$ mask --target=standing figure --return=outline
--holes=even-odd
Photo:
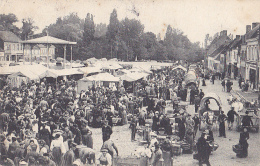
[[[106,119],[104,122],[104,126],[102,128],[102,135],[103,141],[104,143],[107,139],[108,141],[108,139],[112,133],[112,129],[111,126],[108,125],[108,121]]]
[[[159,119],[159,113],[157,110],[155,113],[155,116],[153,117],[152,130],[157,132],[159,128],[159,122],[160,124]]]
[[[192,118],[194,122],[194,137],[195,139],[196,135],[200,121],[199,116],[198,118],[198,113],[195,113],[193,118]]]
[[[231,109],[227,114],[228,119],[227,117],[228,125],[228,129],[231,130],[232,130],[234,121],[234,115],[239,115],[235,112],[237,111],[234,111],[234,107],[231,107]]]
[[[249,134],[247,128],[244,128],[242,133],[240,133],[240,136],[239,143],[242,147],[242,153],[238,154],[237,153],[237,157],[242,158],[244,158],[248,156],[248,146],[249,146],[247,141],[249,138]]]
[[[204,77],[202,81],[202,86],[206,86],[205,79]]]
[[[218,118],[219,124],[219,137],[223,137],[222,136],[225,138],[226,138],[225,127],[225,121],[227,117],[226,116],[224,113],[224,111],[221,111],[221,113]]]
[[[226,92],[225,91],[225,80],[223,79],[221,83],[222,87],[222,91]]]
[[[201,135],[201,136],[198,140],[197,145],[198,153],[199,165],[201,166],[203,166],[201,165],[205,163],[208,166],[210,166],[209,158],[210,152],[211,154],[211,149],[205,138],[205,133],[204,131]]]
[[[215,75],[212,75],[212,84],[214,84],[215,79]]]
[[[137,124],[137,120],[136,115],[134,115],[130,124],[131,132],[131,141],[135,141],[136,130]]]
[[[196,95],[195,96],[194,102],[195,108],[195,113],[197,113],[199,108],[201,99],[200,96]]]

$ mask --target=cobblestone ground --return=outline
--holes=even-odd
[[[232,145],[238,144],[239,136],[239,132],[232,130],[233,131],[226,130],[227,138],[218,137],[218,130],[216,127],[213,132],[214,134],[215,142],[219,144],[219,148],[210,156],[210,162],[212,166],[217,166],[234,165],[241,166],[239,165],[253,166],[260,165],[260,151],[259,146],[260,144],[259,133],[250,133],[250,139],[248,140],[249,146],[249,154],[247,158],[243,159],[237,158],[235,154],[232,150]],[[118,147],[119,151],[119,155],[123,157],[131,155],[134,151],[138,145],[138,142],[131,142],[130,132],[129,125],[125,125],[123,126],[117,126],[113,127],[113,133],[111,138],[115,143]],[[213,86],[208,80],[206,81],[207,87],[199,87],[206,93],[216,93],[220,97],[222,104],[223,111],[224,111],[226,115],[230,108],[228,104],[227,99],[230,94],[222,91],[221,83],[218,79]],[[193,159],[193,155],[189,154],[182,154],[184,155],[174,157],[174,166],[189,166],[198,165],[198,161]],[[101,129],[92,129],[93,133],[94,149],[98,152],[102,145],[102,136]],[[194,113],[194,106],[189,105],[187,109],[188,112],[193,115]],[[237,89],[238,85],[236,81],[234,81],[233,89]],[[201,132],[199,132],[196,139],[197,139]],[[234,124],[234,128],[236,127]]]

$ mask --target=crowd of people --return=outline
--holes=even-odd
[[[154,155],[151,165],[158,165],[162,154],[161,150],[170,152],[170,156],[176,155],[171,144],[173,134],[177,135],[176,140],[181,141],[188,146],[186,153],[192,153],[196,134],[198,130],[200,122],[198,111],[201,101],[204,96],[202,89],[199,90],[199,81],[184,87],[184,71],[180,70],[171,70],[171,67],[158,72],[154,72],[147,80],[143,80],[136,84],[134,91],[134,95],[127,93],[123,85],[119,85],[111,87],[99,86],[93,86],[77,94],[77,82],[72,79],[69,81],[62,80],[57,83],[51,83],[44,79],[39,82],[30,82],[26,84],[22,84],[19,88],[12,88],[8,85],[4,86],[0,93],[1,97],[0,110],[1,115],[0,119],[1,133],[0,137],[1,145],[1,164],[18,166],[22,164],[32,165],[64,165],[64,166],[89,164],[100,165],[112,165],[113,157],[119,154],[117,146],[110,138],[113,133],[113,125],[126,125],[130,120],[131,136],[131,140],[136,141],[137,126],[147,126],[147,119],[152,119],[150,138],[146,137],[148,145],[146,149]],[[200,157],[200,161],[208,162],[207,147],[205,141],[214,141],[213,133],[209,127],[202,134],[198,141],[197,146],[198,153]],[[91,127],[96,128],[101,128],[102,134],[103,144],[98,155],[93,149],[93,141]],[[175,122],[179,132],[174,133],[175,129],[166,111],[167,101],[171,101]],[[193,117],[189,114],[179,105],[180,101],[186,101],[195,106],[195,113]],[[226,137],[224,122],[226,117],[222,112],[218,119],[220,123],[220,136]],[[228,114],[229,127],[231,130],[234,119],[235,111],[231,110]],[[161,144],[157,137],[162,130],[167,136],[166,140]],[[246,140],[250,137],[246,134],[242,134],[240,143],[246,146]],[[120,119],[119,123],[115,123],[114,119]],[[205,79],[201,86],[206,86]]]

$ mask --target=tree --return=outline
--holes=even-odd
[[[117,47],[115,46],[119,43],[116,40],[116,36],[118,35],[119,29],[119,21],[117,17],[117,13],[116,9],[113,9],[112,13],[110,15],[110,19],[107,32],[106,35],[109,41],[109,42],[111,49],[111,59],[113,56],[113,47]],[[115,53],[116,55],[116,50]]]
[[[93,15],[88,13],[85,19],[84,28],[83,37],[83,41],[86,45],[87,46],[94,40],[95,26],[93,19]]]
[[[74,46],[73,52],[74,58],[79,58],[80,53],[79,51],[81,46],[83,47],[81,43],[83,36],[83,34],[84,20],[80,19],[77,14],[78,13],[72,13],[67,16],[57,18],[56,23],[52,24],[51,24],[43,30],[43,33],[49,32],[47,33],[51,36],[65,40],[74,41],[78,43],[75,49],[75,47]],[[63,48],[58,46],[57,46],[55,50],[57,52],[54,54],[58,55],[62,55],[63,53]],[[70,49],[67,49],[67,55],[70,55]]]
[[[15,25],[14,24],[18,22],[18,19],[15,14],[11,13],[7,14],[9,15],[4,14],[0,14],[0,30],[10,31],[16,34],[17,35],[19,35],[19,28]]]
[[[26,18],[28,19],[23,19],[22,22],[23,25],[21,29],[22,33],[21,34],[21,38],[22,40],[26,40],[30,37],[29,36],[34,34],[34,31],[38,29],[38,27],[33,25],[34,23],[33,19],[31,18]]]
[[[98,24],[95,25],[95,30],[94,37],[97,38],[101,37],[106,35],[107,29],[107,25],[102,23]]]

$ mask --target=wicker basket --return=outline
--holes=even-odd
[[[241,154],[243,150],[243,147],[241,145],[237,144],[238,145],[233,145],[232,147],[234,152],[237,154]]]

